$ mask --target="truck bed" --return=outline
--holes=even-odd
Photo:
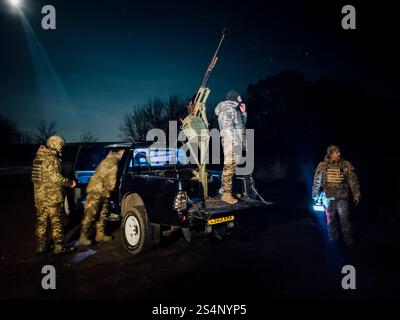
[[[259,200],[249,199],[241,199],[235,204],[231,205],[224,202],[219,198],[214,198],[212,199],[208,199],[200,205],[196,205],[197,208],[191,208],[195,210],[199,209],[198,210],[206,215],[211,216],[217,216],[230,214],[236,212],[259,208],[267,207],[267,204]]]

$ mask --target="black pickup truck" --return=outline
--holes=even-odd
[[[221,171],[213,170],[208,170],[208,199],[204,199],[198,177],[197,166],[188,164],[186,154],[177,149],[160,149],[152,148],[150,142],[134,142],[136,143],[98,144],[83,144],[79,146],[72,169],[71,174],[77,179],[77,187],[69,191],[66,202],[69,211],[82,209],[86,195],[85,189],[98,164],[112,149],[124,147],[126,150],[119,166],[117,185],[110,199],[110,219],[122,221],[121,226],[122,237],[124,246],[128,252],[134,255],[149,249],[159,243],[163,227],[180,227],[186,240],[191,241],[193,234],[204,233],[219,237],[234,228],[237,214],[246,210],[265,207],[265,203],[257,199],[254,182],[251,176],[235,176],[234,183],[234,194],[240,197],[238,203],[231,205],[224,203],[220,199]]]

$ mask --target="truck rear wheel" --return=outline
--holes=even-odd
[[[140,212],[136,210],[129,210],[124,216],[122,223],[121,229],[124,246],[130,254],[135,255],[148,250],[156,243],[156,236],[154,233],[154,228],[148,221],[145,213]]]

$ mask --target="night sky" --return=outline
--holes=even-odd
[[[220,38],[220,31],[226,26],[231,30],[220,51],[219,60],[208,84],[211,91],[209,102],[219,102],[231,88],[244,93],[247,86],[261,78],[289,69],[302,71],[311,82],[322,76],[348,81],[364,89],[371,95],[400,101],[398,74],[399,59],[397,10],[387,0],[368,4],[364,1],[334,1],[304,2],[284,0],[256,2],[252,1],[229,2],[149,1],[96,1],[92,0],[46,1],[23,0],[23,11],[37,39],[25,29],[18,13],[11,10],[6,0],[1,0],[0,5],[0,89],[0,102],[1,114],[15,121],[22,130],[32,132],[39,119],[57,120],[57,132],[71,142],[77,140],[83,130],[89,130],[102,141],[119,141],[119,130],[124,114],[153,97],[168,98],[172,93],[188,97],[196,92]],[[43,30],[41,26],[41,7],[46,4],[54,4],[57,14],[57,30]],[[355,5],[357,14],[357,30],[343,30],[341,26],[341,8],[347,4]]]

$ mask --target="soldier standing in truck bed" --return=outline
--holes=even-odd
[[[234,175],[243,149],[246,145],[246,123],[247,117],[246,106],[243,102],[241,96],[236,91],[232,90],[228,92],[225,101],[220,102],[216,107],[215,112],[218,117],[219,126],[221,134],[224,157],[224,166],[221,181],[221,186],[223,189],[223,193],[221,200],[229,204],[235,204],[238,200],[232,196],[232,180]]]

